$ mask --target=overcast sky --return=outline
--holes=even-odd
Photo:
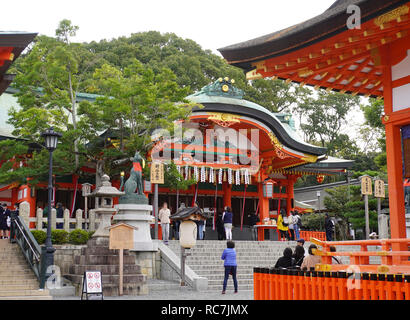
[[[163,33],[172,32],[183,38],[189,38],[200,44],[203,49],[209,49],[216,53],[218,48],[264,35],[304,21],[321,13],[331,6],[335,0],[220,0],[199,1],[195,0],[108,0],[93,1],[89,0],[15,0],[9,4],[0,21],[0,31],[28,31],[53,36],[58,23],[63,19],[70,19],[74,25],[80,26],[75,42],[86,42],[116,38],[120,36],[128,36],[132,33],[153,30]]]
[[[190,0],[113,0],[109,1],[105,0],[94,1],[88,0],[15,0],[7,6],[7,9],[0,20],[0,31],[19,31],[36,32],[50,36],[54,36],[59,22],[63,19],[70,19],[74,25],[80,26],[76,37],[71,41],[78,42],[98,41],[104,38],[108,40],[122,36],[128,36],[134,33],[153,30],[163,33],[172,32],[180,37],[194,40],[204,49],[208,49],[219,55],[218,48],[255,38],[273,32],[280,30],[314,17],[329,8],[336,0],[210,0],[206,1]],[[361,113],[356,110],[350,114],[349,124],[357,127],[363,120]],[[354,136],[350,127],[343,130]]]

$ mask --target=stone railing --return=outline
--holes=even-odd
[[[88,211],[88,219],[83,218],[83,209],[77,209],[75,213],[75,217],[71,218],[69,209],[65,209],[63,214],[63,218],[56,218],[56,209],[53,208],[51,211],[51,229],[57,229],[58,224],[63,224],[58,229],[62,229],[69,232],[75,229],[86,229],[89,231],[95,231],[99,222],[99,219],[96,219],[95,211],[92,209]],[[29,217],[28,220],[30,223],[34,222],[35,226],[30,228],[32,230],[40,230],[47,231],[46,224],[48,221],[48,217],[43,217],[43,209],[38,208],[36,212],[36,217]]]

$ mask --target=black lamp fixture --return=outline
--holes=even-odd
[[[47,234],[45,242],[45,246],[42,247],[41,254],[41,265],[40,288],[44,289],[46,279],[51,275],[51,271],[48,270],[50,266],[54,265],[54,254],[55,250],[52,245],[51,236],[51,205],[53,188],[52,181],[52,156],[53,152],[57,147],[58,139],[63,135],[59,133],[54,131],[52,126],[40,135],[45,138],[45,146],[49,153],[49,171],[48,194],[48,204],[47,227]]]

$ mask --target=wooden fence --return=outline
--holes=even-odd
[[[56,209],[53,208],[51,211],[51,229],[62,229],[69,232],[75,229],[86,229],[89,231],[96,231],[96,225],[101,221],[98,219],[96,219],[95,211],[92,209],[88,211],[88,217],[87,219],[83,217],[83,210],[79,209],[76,210],[74,219],[70,217],[70,212],[68,209],[64,209],[63,218],[56,218]],[[36,217],[29,217],[28,220],[30,222],[30,226],[34,224],[36,226],[29,228],[32,230],[41,230],[46,231],[47,229],[45,223],[49,222],[48,221],[48,217],[43,217],[43,209],[38,208],[36,212]]]
[[[410,300],[410,275],[396,274],[379,274],[335,272],[311,271],[289,270],[269,268],[254,268],[254,299],[257,300]]]
[[[300,232],[299,230],[300,236],[300,238],[304,239],[305,241],[309,241],[309,239],[314,238],[318,239],[319,240],[326,241],[326,234],[325,232],[317,231],[305,231],[301,230]]]

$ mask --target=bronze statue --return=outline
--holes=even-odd
[[[133,165],[130,171],[130,175],[128,179],[124,182],[124,178],[125,177],[121,176],[121,182],[120,191],[124,186],[125,195],[119,198],[119,203],[139,203],[137,204],[144,203],[142,204],[148,203],[148,200],[144,193],[142,178],[142,169],[145,165],[145,162],[137,150],[133,159]]]

